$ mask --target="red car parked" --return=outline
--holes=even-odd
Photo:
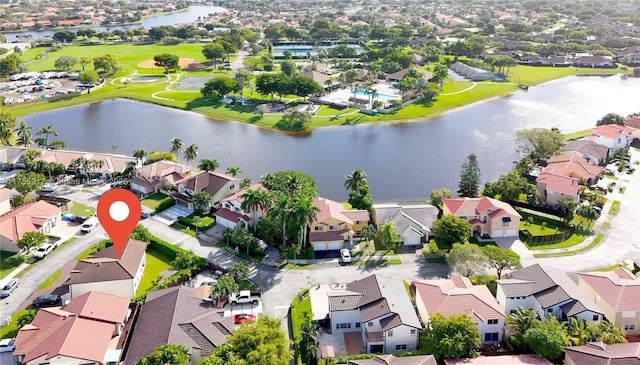
[[[238,314],[234,316],[234,323],[237,324],[243,324],[252,322],[256,320],[256,316],[252,314]]]

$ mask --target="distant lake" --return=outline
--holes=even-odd
[[[81,27],[74,27],[66,29],[73,32],[82,29],[92,29],[98,32],[130,29],[134,29],[142,27],[147,28],[156,27],[166,25],[174,25],[184,23],[192,22],[198,19],[198,17],[205,17],[210,14],[226,11],[225,8],[213,6],[190,6],[187,11],[173,13],[145,18],[141,24],[123,25],[119,26]],[[8,42],[17,41],[16,36],[30,34],[34,40],[40,38],[50,37],[59,30],[44,30],[40,31],[33,30],[25,32],[3,32]]]
[[[243,176],[257,181],[262,174],[283,170],[298,170],[314,176],[321,195],[337,200],[346,200],[348,195],[343,186],[344,177],[353,169],[364,169],[368,176],[372,195],[375,201],[395,201],[427,200],[432,189],[445,187],[456,191],[461,165],[470,152],[478,155],[483,181],[493,180],[512,169],[516,157],[515,130],[536,127],[547,128],[556,127],[565,133],[594,127],[596,120],[610,112],[626,115],[640,110],[640,78],[622,79],[617,75],[608,77],[568,77],[531,88],[527,91],[517,91],[513,95],[476,104],[450,112],[430,121],[391,125],[365,125],[334,127],[315,130],[311,134],[293,136],[240,123],[218,121],[195,113],[125,100],[104,101],[96,105],[82,105],[19,118],[36,130],[44,125],[52,124],[60,139],[67,141],[70,149],[111,152],[111,145],[119,145],[118,152],[131,155],[134,149],[167,150],[173,137],[181,138],[186,145],[195,144],[199,146],[198,158],[213,158],[218,160],[222,171],[232,164],[242,168]]]

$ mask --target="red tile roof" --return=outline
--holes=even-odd
[[[594,179],[603,173],[603,168],[600,166],[592,165],[579,154],[574,152],[561,155],[554,156],[549,159],[547,166],[547,168],[552,167],[556,167],[562,170],[563,175],[579,178]]]
[[[580,188],[579,187],[577,179],[559,174],[557,168],[551,167],[552,168],[547,168],[541,172],[539,176],[536,180],[536,182],[546,184],[546,190],[550,190],[572,196],[577,196]]]
[[[236,201],[241,204],[244,200],[243,195],[247,190],[254,190],[258,189],[262,191],[266,191],[269,190],[260,183],[256,184],[253,184],[247,188],[243,189],[228,197],[222,200],[223,202],[228,201],[226,202]]]
[[[249,216],[240,214],[238,213],[225,208],[221,208],[216,211],[215,216],[223,218],[232,222],[238,223],[241,219],[242,220],[246,222],[248,222],[252,219]]]
[[[617,311],[640,311],[640,279],[624,268],[618,268],[609,272],[598,272],[578,273],[579,278],[587,284],[613,308]]]
[[[631,128],[640,129],[640,117],[632,117],[634,118],[627,119],[624,125]]]
[[[592,129],[592,133],[595,135],[603,136],[608,138],[615,139],[622,135],[633,133],[633,129],[627,127],[614,124],[608,124],[606,125],[602,125]]]
[[[485,285],[472,285],[468,278],[464,277],[456,277],[450,280],[438,280],[412,281],[411,285],[416,291],[416,300],[422,300],[426,308],[429,313],[440,313],[446,317],[456,314],[469,314],[475,323],[482,323],[489,319],[504,319],[506,316],[503,310]]]
[[[313,224],[321,223],[331,218],[352,225],[355,220],[369,222],[369,213],[364,210],[348,210],[340,203],[321,197],[316,197],[313,202],[313,205],[319,209],[316,214],[316,219]]]
[[[190,178],[183,182],[184,187],[195,192],[200,191],[204,191],[213,196],[219,192],[228,182],[238,182],[241,180],[224,174],[208,171],[210,172],[205,172]]]
[[[50,204],[44,201],[37,201],[37,202],[20,206],[12,211],[0,216],[0,234],[14,243],[22,237],[25,233],[39,231],[47,220],[51,219],[60,213],[61,209]]]
[[[459,217],[464,216],[470,217],[490,213],[492,217],[507,214],[519,217],[521,217],[519,213],[509,204],[489,197],[484,197],[480,198],[466,198],[444,199],[443,202],[443,206],[444,214],[451,214]]]

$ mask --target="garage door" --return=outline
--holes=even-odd
[[[326,244],[324,243],[314,243],[314,251],[325,251],[326,249]]]
[[[493,231],[491,236],[494,237],[504,237],[504,232],[502,231]]]
[[[420,237],[405,237],[404,240],[404,245],[411,246],[419,245],[420,243]]]
[[[236,225],[232,222],[224,218],[217,216],[216,217],[216,223],[221,225],[227,228],[231,229],[235,229],[236,227]]]
[[[338,250],[342,247],[341,242],[331,242],[327,243],[327,250]]]
[[[517,230],[509,230],[505,233],[505,237],[514,237],[518,236]]]

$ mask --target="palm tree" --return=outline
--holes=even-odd
[[[351,86],[351,90],[353,93],[353,100],[355,104],[356,100],[357,92],[358,92],[360,88],[360,84],[359,83],[355,83]]]
[[[67,144],[65,141],[61,140],[54,140],[49,144],[49,148],[54,149],[60,149],[67,148]]]
[[[198,146],[194,144],[191,144],[186,148],[184,153],[184,157],[187,162],[187,166],[188,166],[189,162],[196,159],[198,152]]]
[[[345,189],[358,193],[363,186],[367,185],[367,174],[361,169],[357,169],[359,170],[354,170],[346,176],[344,184]]]
[[[249,276],[250,269],[249,268],[244,262],[238,262],[232,266],[228,271],[229,275],[233,278],[235,282],[239,284],[242,280]],[[249,247],[249,245],[246,246]]]
[[[601,321],[598,325],[598,330],[600,334],[599,339],[606,344],[625,343],[627,342],[625,335],[625,331],[621,328],[610,322],[606,321]]]
[[[391,222],[386,222],[382,227],[379,233],[378,232],[378,237],[383,245],[389,250],[395,246],[400,240],[400,236],[397,232],[396,226]]]
[[[320,209],[313,204],[313,198],[309,197],[310,198],[300,198],[295,201],[292,210],[293,217],[296,222],[300,225],[300,232],[302,239],[298,241],[301,242],[301,247],[306,246],[307,230],[308,226],[316,220],[316,213]]]
[[[182,140],[178,138],[173,138],[170,140],[171,146],[169,151],[174,154],[182,152],[184,149],[184,144]]]
[[[37,135],[45,135],[45,140],[47,148],[49,146],[48,141],[49,135],[57,136],[57,132],[52,128],[52,125],[45,125],[47,126],[42,126],[36,134]]]
[[[526,309],[522,307],[519,307],[505,319],[505,323],[509,326],[511,332],[516,336],[523,336],[532,325],[538,318],[538,314],[534,310],[530,309]]]
[[[237,166],[233,165],[235,166],[231,166],[226,169],[226,173],[234,177],[235,177],[241,173],[242,173],[241,169]]]
[[[592,339],[592,334],[589,329],[586,321],[580,320],[572,316],[570,319],[567,336],[568,344],[570,346],[581,346],[596,339]]]
[[[221,302],[231,294],[237,292],[239,288],[234,279],[228,276],[222,276],[214,286],[211,291],[211,295],[213,298],[217,298],[216,308],[217,306],[219,309]]]
[[[372,88],[371,87],[368,91],[369,96],[370,94],[371,100],[371,109],[373,109],[373,104],[375,100],[375,99],[379,94],[377,90]]]
[[[24,122],[21,122],[19,126],[15,129],[16,134],[17,132],[18,140],[18,144],[23,146],[25,147],[29,147],[31,143],[30,139],[32,135],[31,131],[32,127],[27,126]]]
[[[292,211],[292,201],[290,196],[282,194],[278,196],[276,201],[271,211],[270,212],[281,219],[282,227],[282,247],[286,247],[286,231],[287,219],[290,219],[290,215]]]
[[[216,161],[218,160],[205,158],[201,160],[199,166],[198,164],[198,169],[205,171],[214,171],[219,167],[219,163]]]
[[[254,234],[257,227],[257,219],[256,215],[258,210],[268,210],[270,207],[270,194],[264,190],[258,189],[248,189],[240,196],[244,199],[240,206],[243,210],[251,212],[253,217],[252,221],[253,228]]]
[[[141,149],[135,149],[133,153],[133,157],[139,160],[143,160],[147,155],[147,153],[145,149],[139,148]]]

